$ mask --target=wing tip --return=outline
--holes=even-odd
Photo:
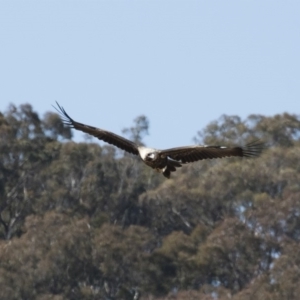
[[[57,112],[58,112],[63,123],[65,125],[69,127],[74,128],[74,122],[72,118],[68,115],[63,107],[56,101],[57,107],[53,105],[52,105]]]
[[[255,140],[247,144],[242,148],[243,152],[243,157],[257,157],[264,151],[266,147],[264,142],[262,140],[258,139]]]

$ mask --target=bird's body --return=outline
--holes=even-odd
[[[170,178],[170,174],[183,164],[205,159],[221,158],[233,156],[244,157],[252,157],[257,156],[263,151],[263,143],[258,140],[247,144],[243,147],[237,146],[238,147],[233,147],[198,145],[187,146],[162,150],[155,149],[142,146],[120,136],[108,131],[74,121],[58,103],[57,104],[59,109],[58,112],[62,115],[64,124],[73,128],[92,135],[97,138],[135,155],[138,155],[146,165],[162,173],[165,177]]]
[[[180,167],[183,165],[178,161],[172,160],[172,159],[165,155],[161,155],[161,150],[150,148],[149,148],[142,146],[138,146],[138,150],[140,158],[142,159],[145,164],[159,172],[163,173],[164,176],[168,178],[170,177],[170,172],[175,171],[176,171],[176,167]]]

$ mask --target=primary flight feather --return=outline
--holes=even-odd
[[[98,128],[74,121],[66,112],[63,107],[57,103],[58,108],[55,107],[62,117],[63,123],[68,126],[75,129],[89,134],[101,140],[113,145],[134,155],[139,155],[145,164],[162,173],[165,177],[170,178],[171,172],[175,172],[177,167],[181,167],[184,164],[200,160],[235,156],[242,157],[254,157],[259,155],[262,151],[264,147],[261,141],[257,140],[247,144],[243,147],[240,146],[234,147],[199,145],[186,146],[161,150],[141,146],[125,138],[111,132]]]

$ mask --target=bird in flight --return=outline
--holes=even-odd
[[[171,172],[176,171],[176,168],[180,167],[184,164],[194,162],[200,160],[237,156],[238,157],[254,157],[259,155],[262,151],[264,147],[262,142],[258,139],[243,146],[229,147],[221,146],[197,145],[186,146],[160,150],[139,145],[129,140],[114,133],[78,122],[72,119],[66,112],[63,107],[57,103],[58,108],[54,107],[60,114],[62,120],[65,125],[93,136],[101,140],[113,145],[134,155],[138,155],[146,165],[163,174],[166,178],[170,178]]]

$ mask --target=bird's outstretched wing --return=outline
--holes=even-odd
[[[179,161],[183,163],[188,163],[200,160],[206,159],[210,159],[228,157],[234,156],[243,157],[253,157],[257,156],[262,152],[264,148],[264,144],[259,139],[247,144],[243,147],[238,146],[236,147],[212,146],[202,146],[198,145],[182,147],[168,149],[159,151],[162,157],[168,157],[174,160]]]
[[[121,149],[133,154],[138,155],[138,150],[136,144],[131,141],[111,132],[103,130],[102,129],[91,126],[74,121],[66,112],[62,106],[60,106],[56,101],[58,108],[54,107],[59,113],[63,122],[65,125],[75,129],[86,133],[115,146]]]

